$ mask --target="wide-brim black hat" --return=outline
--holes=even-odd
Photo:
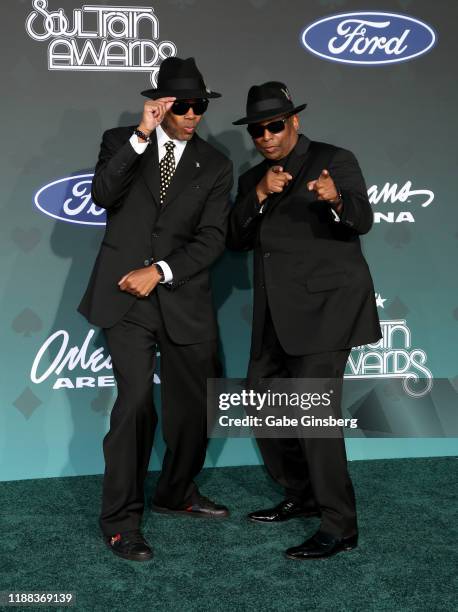
[[[141,94],[149,98],[154,99],[165,97],[174,97],[178,99],[205,98],[214,98],[221,97],[221,94],[210,90],[205,84],[202,75],[196,65],[194,58],[183,59],[176,57],[168,57],[161,64],[158,75],[158,87],[155,89],[142,90]]]
[[[233,125],[240,125],[260,122],[282,114],[294,114],[303,110],[308,104],[302,104],[298,106],[294,106],[288,88],[284,83],[272,81],[256,86],[252,86],[248,92],[246,108],[246,116],[238,120],[233,122]]]

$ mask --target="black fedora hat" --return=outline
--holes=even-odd
[[[202,75],[196,65],[194,58],[183,59],[176,57],[168,57],[161,64],[158,75],[158,87],[155,89],[142,90],[141,94],[149,98],[154,99],[172,96],[178,99],[199,98],[214,98],[221,97],[221,94],[212,91],[206,87]]]
[[[294,106],[287,86],[283,83],[275,81],[270,81],[257,86],[252,86],[248,93],[246,108],[246,116],[232,123],[238,125],[256,123],[283,114],[293,114],[299,112],[305,108],[308,104],[302,104],[296,107]]]

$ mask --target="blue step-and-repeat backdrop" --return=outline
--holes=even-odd
[[[232,158],[237,175],[259,161],[246,130],[230,123],[243,115],[248,87],[271,79],[287,82],[295,103],[309,103],[300,115],[301,131],[309,137],[352,149],[362,166],[375,216],[374,228],[361,240],[375,283],[383,340],[373,345],[353,348],[345,378],[361,381],[361,393],[345,407],[365,417],[366,434],[346,440],[350,459],[450,455],[457,452],[456,391],[458,387],[457,194],[457,82],[453,64],[458,54],[456,32],[458,4],[444,0],[401,0],[395,1],[319,0],[278,2],[274,0],[160,0],[149,3],[128,1],[23,0],[2,3],[3,93],[0,103],[3,120],[3,161],[1,165],[1,285],[2,339],[1,343],[0,480],[102,473],[103,467],[102,444],[116,392],[109,355],[99,329],[92,327],[76,312],[104,232],[105,212],[92,203],[89,188],[102,134],[107,128],[138,123],[144,100],[139,92],[155,83],[161,61],[168,56],[195,57],[209,87],[224,94],[212,102],[199,127],[201,135]],[[251,255],[227,252],[213,268],[214,291],[220,326],[222,356],[227,377],[244,377],[248,358],[252,304]],[[215,439],[210,442],[207,466],[255,464],[261,460],[251,439]],[[163,445],[159,431],[151,460],[151,469],[159,468]],[[157,400],[161,374],[158,370],[154,392]],[[387,425],[395,417],[400,435]]]

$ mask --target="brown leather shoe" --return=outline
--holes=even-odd
[[[125,559],[135,561],[146,561],[152,559],[153,555],[152,549],[148,544],[139,530],[131,530],[115,534],[112,536],[103,536],[106,545],[114,554]]]
[[[227,507],[223,505],[217,504],[208,498],[197,492],[192,495],[191,501],[188,505],[181,508],[174,509],[163,507],[153,503],[151,507],[154,512],[166,514],[181,515],[185,515],[200,518],[225,518],[229,516],[229,511]]]

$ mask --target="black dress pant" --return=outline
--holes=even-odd
[[[343,437],[335,438],[256,438],[267,469],[272,478],[285,489],[286,496],[300,499],[309,510],[318,509],[321,513],[321,529],[333,535],[346,537],[357,533],[355,498],[352,483],[348,472],[345,445]],[[251,356],[248,374],[248,385],[254,387],[259,378],[329,378],[342,379],[350,350],[345,350],[300,356],[287,355],[281,346],[275,331],[268,305],[266,305],[264,328],[262,339],[262,349],[257,357]],[[340,405],[335,415],[339,417]]]
[[[216,341],[187,345],[178,345],[172,342],[165,329],[156,290],[147,298],[138,299],[123,318],[112,327],[103,329],[111,356],[118,393],[111,413],[110,428],[103,441],[105,464],[101,512],[99,523],[104,534],[108,535],[139,528],[144,508],[144,484],[150,459],[157,419],[153,398],[153,380],[156,363],[156,351],[160,349],[160,360],[162,427],[166,448],[161,471],[154,497],[154,504],[170,508],[178,508],[189,503],[196,486],[193,480],[203,467],[207,444],[206,407],[206,378],[221,376]]]

